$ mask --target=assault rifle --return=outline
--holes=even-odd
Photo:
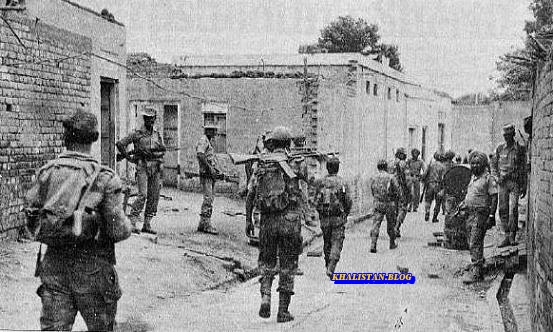
[[[251,155],[231,153],[228,154],[233,164],[236,165],[244,164],[250,162],[256,162],[261,161],[270,162],[274,162],[278,163],[289,178],[294,178],[297,176],[287,163],[288,159],[288,155],[280,153],[279,154],[267,153]]]
[[[128,152],[127,152],[127,156],[124,156],[123,154],[119,153],[118,153],[116,157],[116,161],[118,162],[124,159],[128,156],[129,157],[138,155],[142,153],[142,152],[136,150],[132,150]],[[162,152],[167,152],[176,151],[184,149],[184,147],[180,147],[182,148],[168,148],[164,150],[162,149],[154,149],[149,152],[153,153]],[[128,160],[132,162],[134,161]]]
[[[239,177],[235,175],[230,175],[222,173],[221,173],[217,175],[216,174],[216,179],[231,183],[239,184]],[[188,178],[200,177],[200,174],[196,172],[184,171],[183,173],[187,179]]]

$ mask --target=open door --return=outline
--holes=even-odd
[[[114,169],[115,167],[115,123],[116,121],[115,116],[117,108],[116,106],[117,96],[117,81],[109,78],[101,78],[100,86],[101,90],[101,130],[100,134],[101,152],[101,163]]]

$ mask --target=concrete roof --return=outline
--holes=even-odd
[[[319,53],[315,54],[284,54],[262,55],[217,55],[195,56],[185,56],[174,58],[173,63],[179,66],[188,67],[258,67],[264,64],[266,66],[304,66],[304,59],[307,59],[307,66],[342,66],[349,65],[351,61],[357,61],[359,65],[405,83],[421,86],[421,84],[414,79],[402,73],[371,59],[370,56],[365,56],[359,53]]]

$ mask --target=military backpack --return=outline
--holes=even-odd
[[[328,180],[323,182],[317,192],[317,195],[315,199],[317,212],[322,216],[340,216],[344,214],[345,210],[343,202],[343,198],[345,194],[345,186],[339,181]]]

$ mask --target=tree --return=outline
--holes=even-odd
[[[380,43],[379,27],[374,24],[370,24],[362,18],[355,19],[349,16],[341,16],[336,20],[330,23],[321,30],[321,35],[316,44],[305,45],[301,45],[299,49],[299,53],[321,53],[325,52],[332,53],[344,53],[351,52],[356,53],[361,52],[364,54],[376,54],[381,61],[383,55],[390,59],[389,66],[399,71],[403,71],[400,61],[398,47],[395,45]]]
[[[530,98],[535,74],[538,62],[544,59],[547,54],[547,50],[551,45],[551,39],[553,36],[553,3],[549,0],[533,0],[529,7],[532,11],[535,19],[532,21],[527,21],[524,28],[527,35],[524,48],[518,49],[502,56],[496,63],[496,69],[500,72],[500,76],[497,80],[498,86],[502,91],[496,94],[496,99],[513,100],[526,100]]]

